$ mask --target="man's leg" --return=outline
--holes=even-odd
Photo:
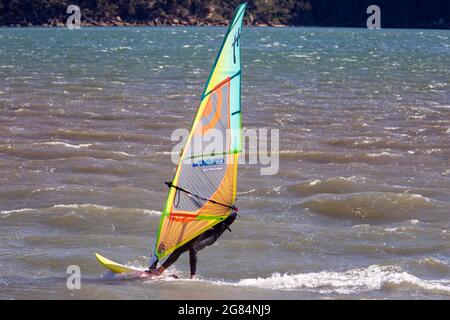
[[[195,277],[196,272],[197,256],[197,252],[192,246],[189,250],[190,261],[191,279]]]
[[[180,247],[173,252],[169,256],[161,266],[152,272],[153,273],[157,275],[161,275],[164,271],[177,261],[181,254],[189,250],[189,243],[186,243],[186,244]]]
[[[216,230],[212,229],[207,231],[203,234],[201,235],[192,242],[192,244],[189,249],[190,260],[191,278],[191,279],[195,277],[196,273],[197,257],[197,252],[203,249],[204,247],[212,245],[218,238],[220,235]]]

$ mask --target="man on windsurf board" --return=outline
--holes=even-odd
[[[206,247],[214,244],[227,228],[231,232],[230,226],[236,219],[237,214],[234,210],[226,219],[215,225],[211,228],[172,252],[162,265],[155,269],[156,265],[153,265],[145,272],[152,276],[156,277],[161,275],[164,271],[177,261],[180,256],[185,252],[189,251],[189,258],[191,275],[191,279],[195,277],[196,273],[197,259],[197,253]]]

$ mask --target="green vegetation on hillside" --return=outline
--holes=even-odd
[[[119,25],[138,24],[161,25],[224,25],[230,19],[236,6],[243,1],[235,0],[225,1],[209,0],[114,0],[110,1],[104,0],[0,0],[0,25],[62,25],[68,17],[66,10],[70,4],[78,5],[81,9],[82,20],[83,24],[100,25]],[[381,7],[382,27],[446,28],[450,28],[450,1],[446,0],[304,0],[297,1],[291,0],[254,0],[249,2],[245,23],[256,25],[302,25],[364,27],[368,16],[365,9],[373,3]]]

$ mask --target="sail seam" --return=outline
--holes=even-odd
[[[218,84],[212,89],[206,93],[203,97],[203,99],[205,98],[220,87],[226,82],[230,81],[237,76],[241,74],[241,73],[240,69],[239,71],[235,73],[235,74],[230,77],[226,78],[221,82]]]

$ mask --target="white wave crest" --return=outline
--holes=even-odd
[[[0,215],[8,216],[14,213],[20,213],[30,211],[40,210],[53,209],[72,209],[89,208],[93,208],[103,210],[132,210],[141,212],[147,215],[161,215],[161,211],[139,208],[122,208],[92,204],[56,204],[51,207],[47,208],[23,208],[11,210],[6,210],[0,211]]]
[[[0,211],[0,214],[6,216],[6,217],[10,215],[11,214],[15,213],[19,213],[29,211],[35,210],[31,208],[22,208],[20,209],[10,210],[6,210]]]
[[[313,273],[297,274],[283,274],[276,273],[267,278],[257,278],[243,279],[236,283],[220,283],[224,284],[245,287],[254,287],[266,289],[283,290],[306,290],[317,291],[321,293],[333,293],[348,294],[386,289],[391,289],[403,287],[412,288],[448,295],[450,295],[450,282],[443,281],[424,280],[401,270],[398,267],[373,265],[366,268],[359,268],[341,272],[335,272],[325,271]]]
[[[399,156],[385,151],[382,152],[378,153],[367,153],[368,158],[369,157],[373,157],[375,158],[384,156],[385,157],[397,157]]]
[[[161,211],[154,210],[142,209],[144,213],[151,215],[161,215]]]
[[[58,145],[63,146],[69,148],[77,148],[75,149],[86,148],[92,146],[92,144],[80,144],[76,145],[58,141],[50,141],[46,142],[32,143],[35,145]]]
[[[94,208],[104,210],[134,210],[143,212],[144,214],[153,215],[159,215],[162,213],[159,211],[140,208],[122,208],[92,204],[58,204],[53,206],[53,208],[70,208],[74,209],[85,208]]]
[[[127,153],[122,151],[111,151],[111,153],[125,156],[129,157],[133,157],[133,155]]]

